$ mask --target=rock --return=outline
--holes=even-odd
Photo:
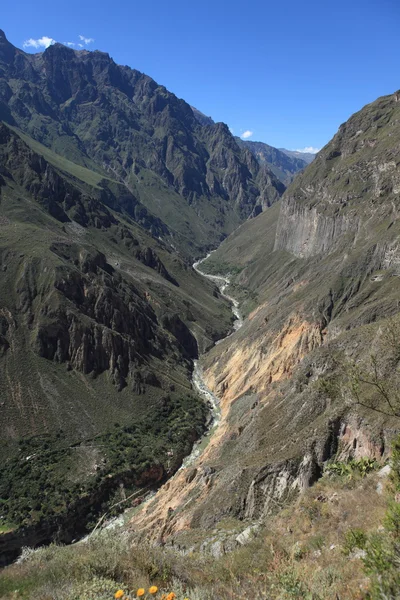
[[[382,478],[386,478],[390,475],[391,471],[392,470],[390,465],[388,464],[387,464],[377,472],[377,477]]]
[[[243,531],[235,538],[237,542],[241,545],[245,545],[254,535],[257,529],[257,525],[252,525],[248,527]]]
[[[314,501],[323,502],[327,502],[328,500],[328,499],[325,495],[321,494],[319,494],[314,500]]]
[[[356,550],[350,554],[349,558],[353,560],[359,559],[360,560],[366,557],[366,551],[362,549],[358,549]]]
[[[208,548],[208,552],[214,557],[216,558],[220,558],[225,552],[224,550],[224,546],[222,541],[216,541]]]
[[[195,468],[192,469],[191,468],[186,476],[186,483],[191,483],[195,478],[197,474],[197,469]]]

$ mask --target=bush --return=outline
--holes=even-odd
[[[343,553],[347,556],[354,552],[357,549],[364,549],[367,543],[368,538],[366,533],[361,529],[351,529],[345,533],[345,540],[343,546]]]
[[[345,462],[343,461],[329,462],[325,469],[325,474],[332,476],[348,477],[350,479],[357,475],[364,477],[372,471],[377,469],[380,466],[378,462],[373,459],[364,457],[359,459],[353,459]]]
[[[385,520],[385,528],[383,532],[370,537],[366,545],[366,555],[364,561],[366,573],[371,577],[371,589],[370,596],[371,600],[398,600],[400,596],[400,502],[398,501],[400,492],[400,435],[394,443],[392,461],[392,483],[391,496]]]

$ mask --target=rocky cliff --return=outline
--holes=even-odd
[[[397,165],[398,153],[398,94],[392,94],[366,107],[343,124],[331,142],[322,150],[309,168],[297,179],[288,192],[282,205],[275,248],[288,250],[297,256],[306,257],[332,252],[341,243],[345,234],[347,242],[350,247],[357,243],[358,238],[371,237],[376,222],[397,218],[397,198],[400,187]]]

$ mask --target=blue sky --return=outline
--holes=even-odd
[[[14,45],[21,47],[24,41],[41,39],[45,36],[61,42],[69,42],[108,52],[118,63],[125,64],[144,72],[215,120],[227,122],[236,135],[252,132],[248,139],[263,141],[275,146],[289,148],[322,147],[350,115],[379,96],[390,93],[400,88],[399,0],[318,0],[262,0],[205,0],[201,3],[188,0],[118,0],[71,0],[62,4],[47,0],[19,0],[6,3],[1,12],[0,26]],[[41,51],[30,45],[26,51]]]

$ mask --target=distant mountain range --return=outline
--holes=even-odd
[[[290,154],[290,151],[283,151],[262,142],[256,142],[235,137],[236,141],[241,147],[249,149],[259,162],[260,164],[264,164],[269,167],[274,174],[287,186],[291,183],[297,174],[306,168],[307,162],[301,158]]]
[[[317,154],[311,153],[303,152],[292,150],[288,150],[284,148],[280,148],[279,150],[284,153],[291,157],[300,159],[308,164],[309,164],[315,159],[316,155]]]
[[[304,169],[315,157],[315,155],[282,149],[275,148],[263,142],[257,142],[248,140],[244,140],[235,135],[235,142],[242,148],[248,149],[261,165],[267,166],[279,180],[287,186],[292,181],[296,174]],[[196,118],[201,125],[208,126],[215,124],[212,118],[203,114],[202,112],[195,108],[191,107]]]

